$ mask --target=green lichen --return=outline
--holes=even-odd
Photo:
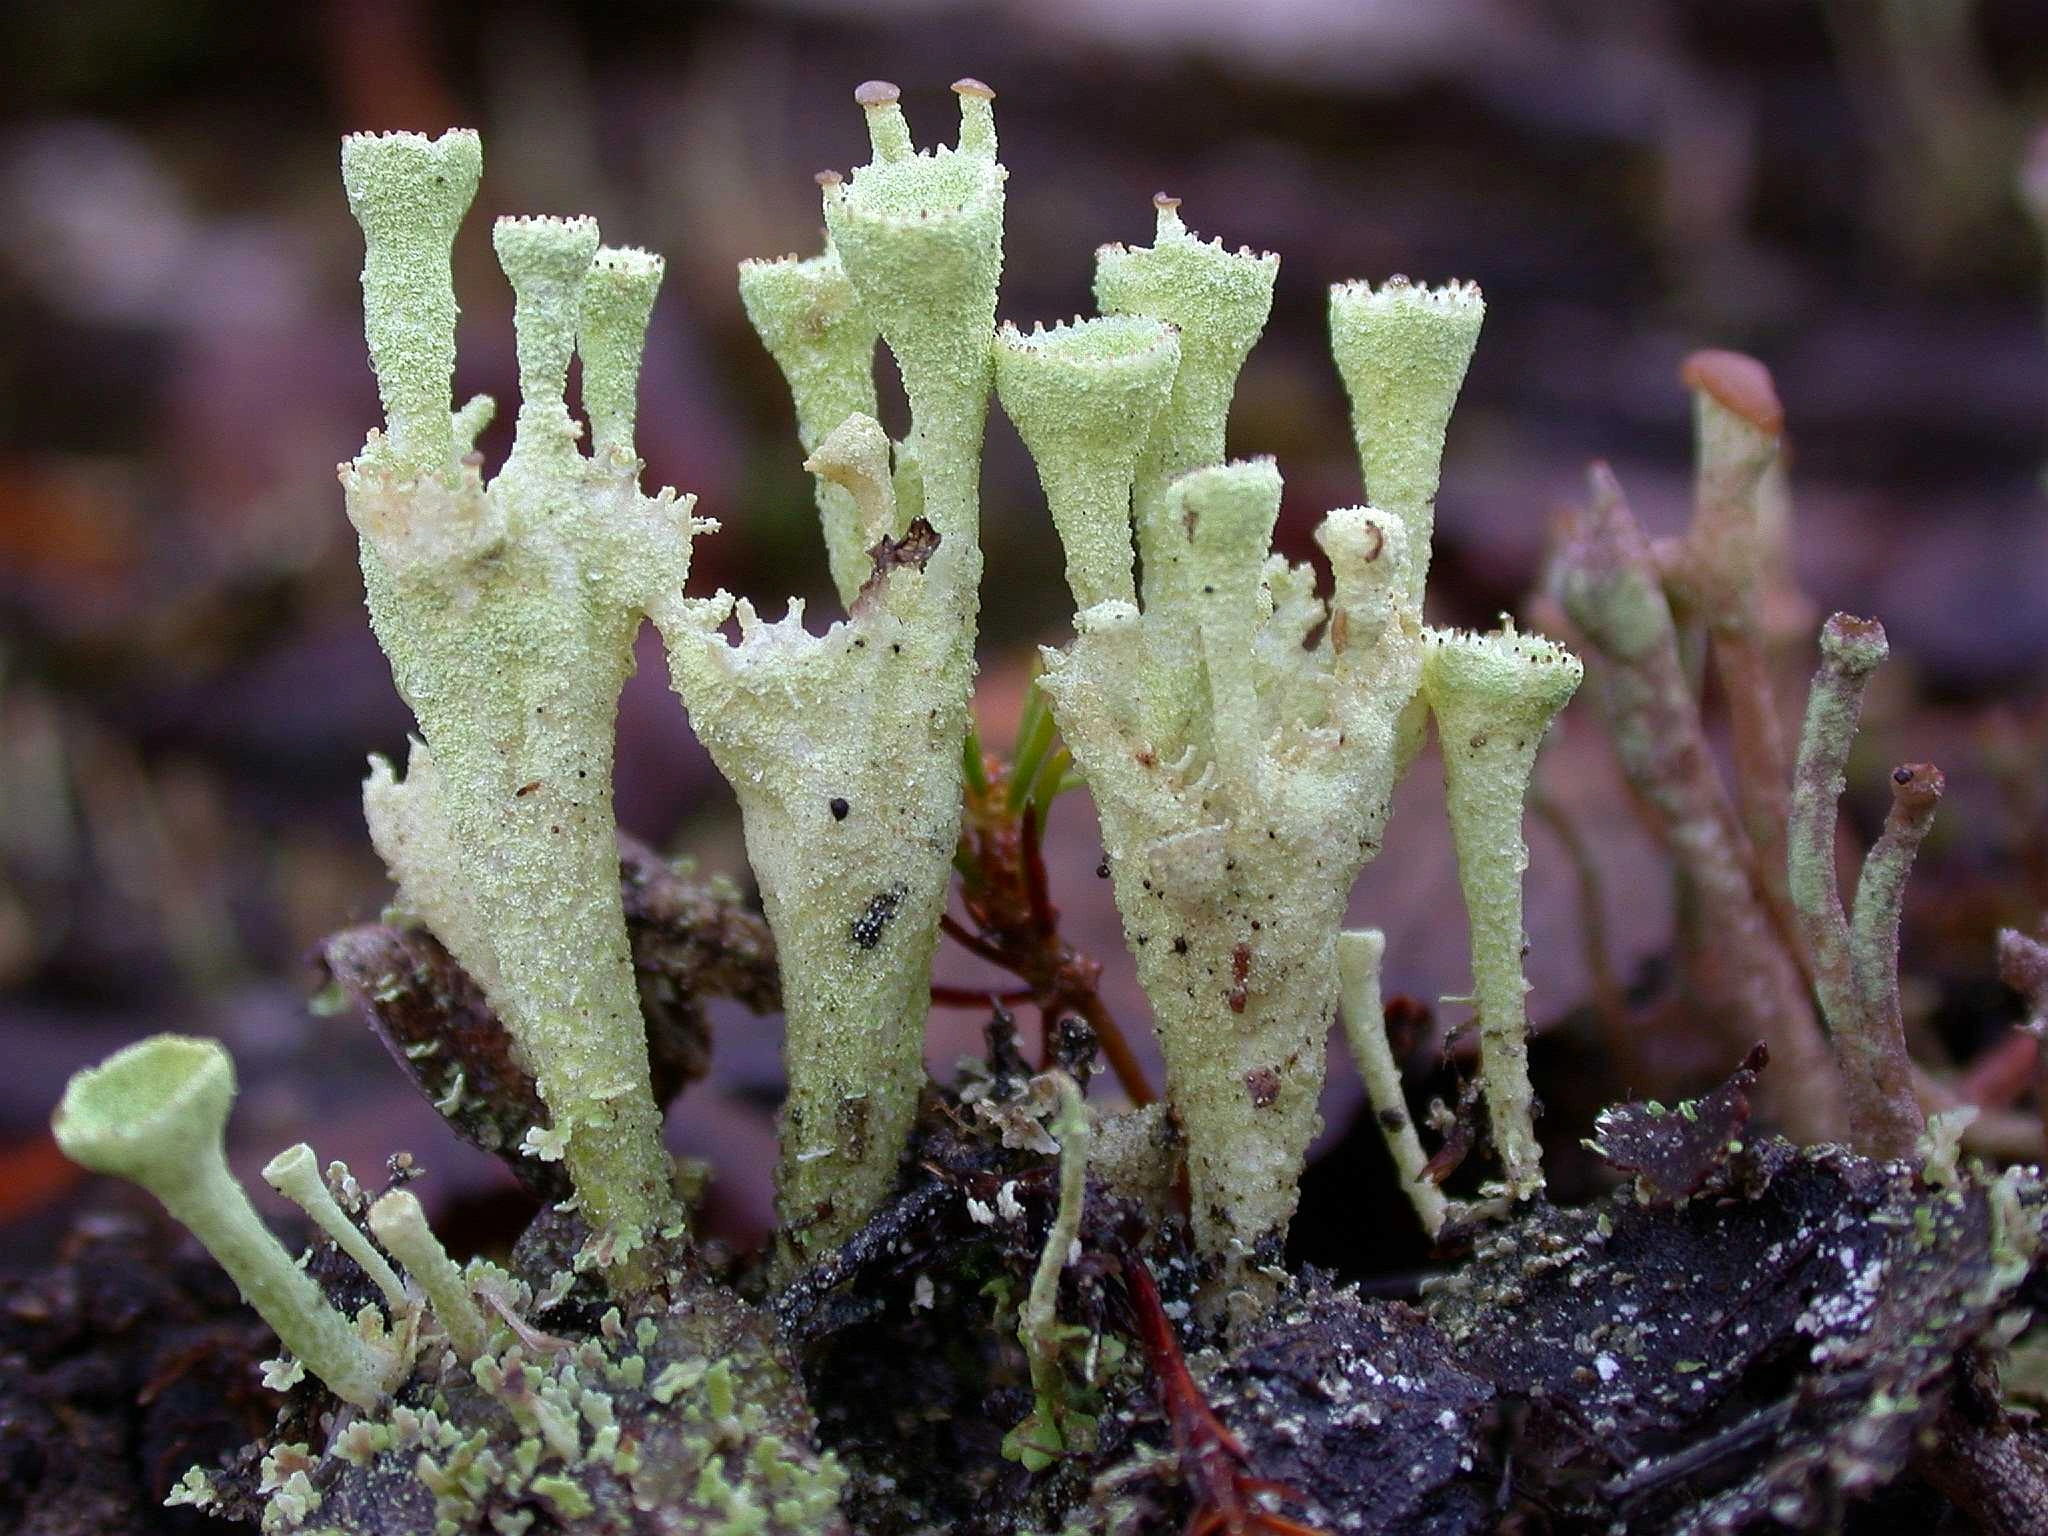
[[[848,181],[823,177],[824,210],[837,262],[748,268],[741,281],[751,316],[790,377],[812,470],[822,478],[821,509],[848,618],[819,635],[806,631],[798,601],[780,623],[763,624],[745,598],[671,603],[655,613],[668,645],[673,680],[704,743],[739,798],[749,852],[782,962],[788,1083],[777,1184],[785,1269],[836,1246],[860,1226],[894,1184],[923,1078],[922,1045],[930,971],[959,826],[961,743],[966,732],[980,572],[978,481],[1002,234],[1003,188],[986,88],[962,81],[960,146],[913,153],[893,87],[862,87],[875,156]],[[872,376],[864,372],[875,332],[890,346],[910,397],[922,523],[914,527],[898,497],[888,440],[872,419]],[[848,403],[868,407],[833,423],[824,416]],[[738,645],[718,632],[736,614]],[[824,334],[806,336],[811,318],[823,314]],[[853,548],[871,569],[849,569]]]
[[[688,498],[640,493],[631,441],[633,383],[660,262],[636,252],[602,252],[591,219],[500,219],[493,242],[514,291],[521,395],[515,448],[489,485],[466,448],[487,407],[449,416],[455,314],[448,249],[475,187],[481,154],[474,134],[456,132],[431,143],[417,135],[353,136],[343,144],[343,178],[366,239],[365,322],[388,421],[341,476],[358,534],[372,621],[425,738],[407,792],[432,799],[412,820],[441,827],[453,858],[412,891],[400,865],[401,898],[439,912],[467,908],[447,937],[481,981],[532,1067],[587,1213],[598,1227],[629,1232],[666,1226],[675,1216],[620,903],[610,798],[613,718],[641,615],[681,591],[693,529]],[[580,349],[596,454],[585,455],[563,400],[567,368]],[[647,1280],[624,1242],[613,1279],[629,1289]],[[373,775],[372,795],[396,794],[388,775]]]
[[[226,1164],[222,1139],[235,1092],[234,1064],[216,1041],[157,1034],[72,1077],[51,1124],[55,1138],[65,1154],[85,1167],[142,1185],[205,1246],[287,1348],[338,1396],[360,1407],[375,1407],[402,1375],[408,1360],[397,1346],[379,1337],[366,1337],[321,1292],[261,1221]]]
[[[1505,631],[1487,634],[1430,631],[1421,687],[1436,723],[1444,762],[1447,804],[1468,920],[1481,1041],[1481,1072],[1494,1139],[1502,1161],[1508,1196],[1519,1201],[1544,1187],[1527,1061],[1522,896],[1528,853],[1522,834],[1525,799],[1539,745],[1552,720],[1576,690],[1584,671],[1578,660],[1553,641],[1516,634],[1510,622]]]
[[[1484,319],[1484,301],[1475,283],[1453,283],[1429,289],[1396,277],[1376,288],[1365,282],[1340,283],[1330,290],[1329,317],[1333,354],[1350,398],[1353,429],[1370,502],[1401,520],[1411,555],[1406,587],[1409,605],[1420,613],[1429,565],[1441,461],[1447,428]]]

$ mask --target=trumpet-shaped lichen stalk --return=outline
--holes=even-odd
[[[1167,402],[1182,362],[1178,334],[1170,323],[1139,316],[1109,316],[1023,332],[1006,325],[997,337],[995,373],[999,398],[1038,466],[1049,509],[1066,554],[1067,578],[1078,610],[1112,599],[1135,602],[1131,533],[1131,498],[1138,459],[1158,415]]]
[[[1481,1042],[1481,1073],[1494,1140],[1503,1164],[1508,1196],[1519,1201],[1542,1191],[1543,1176],[1527,1062],[1526,982],[1523,971],[1523,877],[1529,858],[1522,832],[1525,799],[1539,745],[1553,718],[1575,692],[1583,673],[1580,662],[1552,640],[1516,634],[1510,623],[1504,631],[1484,634],[1432,631],[1428,637],[1421,687],[1437,726],[1445,770],[1447,805],[1468,919]]]
[[[374,1408],[402,1376],[410,1362],[389,1342],[364,1336],[325,1296],[260,1219],[224,1161],[223,1134],[236,1089],[232,1060],[216,1041],[160,1034],[133,1045],[73,1077],[52,1120],[53,1134],[67,1156],[94,1171],[127,1179],[150,1191],[213,1255],[290,1352],[339,1397],[362,1408]]]
[[[1416,1132],[1397,1063],[1387,1037],[1380,976],[1385,937],[1378,929],[1342,932],[1337,943],[1342,998],[1341,1009],[1346,1035],[1383,1139],[1394,1162],[1401,1184],[1427,1235],[1435,1240],[1449,1213],[1449,1203],[1427,1171],[1428,1157]]]
[[[490,1330],[469,1291],[461,1269],[450,1258],[429,1225],[418,1199],[406,1190],[393,1190],[380,1197],[369,1211],[369,1222],[379,1241],[397,1258],[421,1289],[452,1346],[464,1365],[475,1361],[486,1353]]]
[[[821,256],[742,262],[738,284],[748,319],[784,375],[794,402],[799,442],[808,456],[850,415],[878,415],[874,365],[878,328],[859,303],[837,252],[829,244]],[[868,551],[874,540],[865,536],[847,490],[821,474],[817,480],[817,497],[833,582],[843,604],[850,607],[869,570]]]
[[[1210,1294],[1212,1307],[1236,1287],[1256,1288],[1256,1267],[1285,1233],[1316,1114],[1337,990],[1335,938],[1354,876],[1379,847],[1394,779],[1395,722],[1418,684],[1420,633],[1398,610],[1405,560],[1400,523],[1365,508],[1331,513],[1318,533],[1336,580],[1326,612],[1306,571],[1268,557],[1281,480],[1270,460],[1196,470],[1169,488],[1169,523],[1179,530],[1187,581],[1160,589],[1160,609],[1111,598],[1079,612],[1072,646],[1048,654],[1044,687],[1097,802],[1114,890],[1167,1060],[1169,1100],[1186,1132],[1196,1241],[1225,1264],[1225,1287]],[[1164,686],[1187,687],[1200,709],[1185,737],[1163,741],[1149,735],[1148,699]],[[1152,644],[1151,626],[1193,632],[1199,649],[1177,655]]]
[[[1409,604],[1420,613],[1428,570],[1441,462],[1447,428],[1484,320],[1484,300],[1476,284],[1455,282],[1428,289],[1396,276],[1377,288],[1363,281],[1333,285],[1328,302],[1333,355],[1350,399],[1354,436],[1363,467],[1368,502],[1401,519],[1411,554],[1406,593]]]
[[[514,291],[521,398],[514,450],[487,487],[469,444],[490,410],[486,401],[449,415],[455,309],[448,263],[450,241],[475,188],[481,158],[475,134],[454,132],[432,143],[416,135],[354,136],[343,143],[343,182],[366,239],[365,325],[388,421],[341,476],[358,533],[371,619],[434,760],[431,790],[435,814],[456,865],[401,884],[401,898],[418,909],[467,910],[467,930],[444,935],[482,980],[536,1077],[561,1151],[592,1226],[611,1237],[613,1283],[630,1290],[647,1278],[634,1252],[649,1233],[679,1219],[650,1085],[643,1028],[621,910],[610,784],[615,707],[642,614],[682,589],[694,527],[687,498],[642,495],[632,442],[634,389],[661,261],[640,251],[603,250],[591,219],[500,219],[493,242]],[[595,454],[585,455],[563,398],[568,365],[579,350]],[[371,793],[388,801],[398,787],[374,778]]]
[[[726,594],[659,612],[675,685],[717,767],[734,787],[782,968],[788,1080],[778,1190],[784,1268],[806,1262],[848,1238],[881,1202],[895,1181],[921,1089],[930,972],[961,818],[960,764],[972,675],[979,576],[979,472],[1001,251],[1004,170],[996,161],[990,91],[961,81],[959,147],[914,153],[894,87],[872,81],[859,89],[875,153],[849,180],[821,177],[826,218],[843,281],[827,266],[750,267],[742,277],[750,315],[789,376],[806,439],[839,404],[873,395],[855,374],[876,330],[893,351],[910,397],[923,516],[912,518],[898,500],[889,440],[868,413],[849,414],[818,438],[806,465],[830,492],[820,504],[849,618],[817,636],[805,631],[801,602],[778,624],[761,624],[751,603]],[[804,337],[821,305],[838,331]],[[718,629],[736,611],[741,640],[729,645]],[[859,578],[846,569],[849,550],[860,550]]]
[[[1169,398],[1154,420],[1135,469],[1130,505],[1147,611],[1154,615],[1149,632],[1159,691],[1146,702],[1149,734],[1163,744],[1182,736],[1201,712],[1198,676],[1175,663],[1194,651],[1198,643],[1181,530],[1173,526],[1168,487],[1182,474],[1225,461],[1228,414],[1239,372],[1268,319],[1280,259],[1276,255],[1226,250],[1218,239],[1205,242],[1185,228],[1177,200],[1162,193],[1155,198],[1156,232],[1152,247],[1103,246],[1096,255],[1095,294],[1104,314],[1148,317],[1176,327],[1181,355]]]
[[[402,1282],[389,1263],[339,1205],[321,1173],[313,1149],[303,1141],[276,1155],[261,1171],[266,1182],[297,1205],[351,1259],[378,1288],[395,1318],[410,1304]]]

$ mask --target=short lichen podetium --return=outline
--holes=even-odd
[[[450,417],[455,312],[448,252],[481,170],[477,136],[458,130],[431,142],[417,135],[351,136],[342,147],[343,180],[368,247],[363,275],[366,330],[388,424],[341,473],[361,552],[372,622],[431,753],[438,815],[459,868],[433,871],[437,896],[461,891],[475,929],[445,937],[463,947],[536,1078],[586,1218],[606,1242],[614,1286],[632,1292],[646,1283],[641,1244],[680,1219],[649,1081],[644,1031],[625,937],[610,794],[615,708],[643,613],[682,589],[694,526],[687,497],[641,495],[632,432],[636,375],[662,263],[641,251],[603,250],[591,219],[500,219],[493,243],[514,290],[521,400],[515,448],[488,487],[469,445],[490,410],[483,400]],[[594,453],[585,455],[564,401],[568,365],[579,350]],[[373,778],[373,795],[423,791]]]
[[[748,319],[785,377],[794,401],[799,442],[808,456],[850,415],[878,416],[874,363],[879,330],[859,303],[838,254],[829,244],[819,257],[744,261],[739,268],[739,290]],[[818,505],[834,584],[843,605],[850,607],[869,571],[868,551],[875,540],[864,535],[849,492],[822,474],[816,480]]]
[[[1004,170],[996,161],[989,90],[960,82],[960,146],[914,153],[893,86],[874,81],[860,87],[875,156],[850,179],[820,178],[831,242],[862,318],[842,312],[848,300],[830,266],[750,266],[741,277],[749,314],[790,377],[805,438],[825,426],[822,413],[873,395],[855,373],[876,330],[894,353],[911,403],[923,516],[914,520],[898,500],[889,439],[865,411],[828,425],[806,463],[822,484],[820,506],[848,619],[818,636],[805,631],[800,601],[774,625],[728,594],[658,610],[674,680],[698,734],[739,799],[749,854],[782,963],[787,1081],[778,1187],[784,1273],[844,1242],[883,1200],[896,1180],[921,1089],[930,972],[961,819],[961,748],[967,726],[980,575],[979,474],[1001,253]],[[805,327],[823,312],[840,331],[804,342]],[[741,637],[732,645],[718,631],[736,611]]]
[[[402,1282],[383,1255],[339,1205],[322,1174],[312,1147],[303,1141],[278,1154],[262,1169],[262,1176],[270,1186],[299,1206],[323,1233],[363,1271],[384,1297],[394,1319],[411,1304]]]
[[[1270,314],[1280,258],[1270,253],[1226,250],[1218,239],[1205,242],[1187,229],[1179,213],[1179,200],[1162,193],[1155,197],[1156,231],[1152,247],[1102,246],[1096,254],[1095,295],[1103,314],[1141,316],[1171,324],[1179,335],[1180,361],[1167,402],[1153,422],[1135,469],[1130,506],[1148,614],[1148,645],[1156,657],[1155,692],[1145,700],[1147,731],[1161,746],[1184,735],[1202,707],[1198,673],[1180,664],[1198,645],[1183,553],[1186,539],[1167,502],[1170,484],[1188,471],[1222,463],[1226,457],[1227,418],[1237,379]]]
[[[1441,464],[1447,428],[1483,324],[1485,305],[1478,286],[1465,281],[1425,288],[1398,276],[1377,287],[1362,281],[1333,285],[1328,298],[1333,357],[1350,399],[1354,437],[1363,466],[1368,502],[1398,518],[1406,531],[1410,562],[1406,589],[1408,604],[1420,614],[1429,566]]]
[[[1576,691],[1584,671],[1579,660],[1550,639],[1517,634],[1510,623],[1501,632],[1428,632],[1421,688],[1436,723],[1445,771],[1447,806],[1468,920],[1481,1044],[1481,1079],[1508,1197],[1516,1201],[1540,1193],[1544,1183],[1527,1060],[1526,982],[1523,971],[1523,879],[1529,856],[1522,834],[1524,803],[1539,746],[1551,722]]]
[[[1335,941],[1353,879],[1380,845],[1394,781],[1395,723],[1418,685],[1420,634],[1397,610],[1405,561],[1400,524],[1365,508],[1330,513],[1318,533],[1336,580],[1326,613],[1307,571],[1268,557],[1282,483],[1269,459],[1196,470],[1168,488],[1167,522],[1179,531],[1182,577],[1157,588],[1155,607],[1110,598],[1076,614],[1077,639],[1064,652],[1048,651],[1043,685],[1096,801],[1117,901],[1166,1056],[1168,1097],[1186,1134],[1194,1229],[1200,1250],[1223,1264],[1222,1284],[1204,1294],[1212,1314],[1237,1293],[1253,1308],[1266,1288],[1258,1273],[1285,1234],[1316,1116],[1337,985]],[[1185,731],[1164,741],[1150,735],[1148,704],[1164,688],[1184,689],[1198,706]],[[1192,633],[1196,648],[1178,654],[1150,643],[1158,631]]]
[[[1450,1204],[1428,1172],[1428,1156],[1422,1146],[1403,1087],[1401,1072],[1388,1039],[1380,976],[1386,938],[1379,930],[1353,930],[1340,934],[1337,947],[1341,984],[1341,1010],[1346,1036],[1373,1112],[1373,1118],[1395,1166],[1400,1183],[1427,1236],[1436,1239],[1450,1214]]]
[[[53,1134],[66,1156],[96,1172],[122,1177],[150,1191],[212,1254],[291,1353],[338,1396],[362,1409],[377,1407],[411,1363],[379,1330],[361,1330],[334,1306],[261,1221],[224,1161],[223,1134],[236,1089],[232,1060],[216,1041],[160,1034],[133,1045],[73,1077],[52,1120]]]
[[[463,1274],[432,1231],[418,1199],[406,1190],[393,1190],[381,1196],[370,1209],[369,1222],[379,1241],[396,1257],[422,1291],[460,1361],[467,1366],[485,1353],[490,1331],[470,1292]]]
[[[1022,332],[1006,324],[996,337],[995,372],[998,397],[1037,464],[1049,510],[1065,551],[1067,579],[1078,611],[1108,600],[1136,601],[1130,528],[1133,481],[1152,426],[1169,397],[1182,362],[1177,330],[1167,322],[1141,316],[1108,316]]]

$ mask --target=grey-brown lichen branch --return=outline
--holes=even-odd
[[[1849,1135],[1860,1150],[1877,1157],[1912,1157],[1926,1121],[1914,1091],[1912,1067],[1904,1032],[1897,978],[1898,934],[1905,882],[1943,791],[1943,775],[1930,765],[1904,765],[1892,775],[1892,804],[1883,833],[1865,860],[1851,919],[1843,907],[1836,866],[1837,806],[1868,680],[1889,652],[1883,627],[1875,622],[1836,613],[1820,633],[1821,665],[1810,692],[1793,785],[1789,845],[1789,888],[1809,955],[1846,1099]]]

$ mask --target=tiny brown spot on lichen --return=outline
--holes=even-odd
[[[1280,1082],[1278,1073],[1272,1067],[1259,1067],[1246,1073],[1245,1081],[1251,1102],[1255,1108],[1267,1108],[1276,1101],[1279,1093]]]
[[[855,87],[854,96],[856,103],[865,109],[873,109],[896,103],[900,98],[900,89],[894,83],[882,80],[867,80]]]

